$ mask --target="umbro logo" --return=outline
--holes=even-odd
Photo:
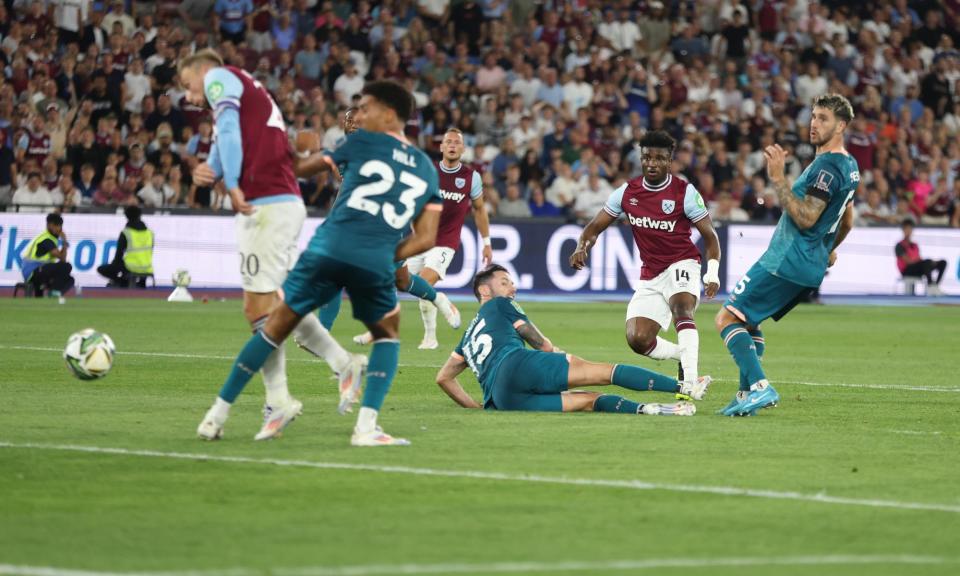
[[[630,205],[635,206],[639,205],[638,204],[638,200],[635,198],[631,198],[629,201]]]

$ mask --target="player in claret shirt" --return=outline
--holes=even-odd
[[[694,226],[705,240],[708,263],[704,279],[706,297],[713,298],[719,289],[720,244],[702,197],[693,185],[670,173],[676,141],[665,132],[655,131],[646,133],[640,142],[643,175],[621,186],[612,193],[604,207],[585,228],[569,264],[579,270],[586,266],[589,253],[601,233],[623,215],[627,218],[642,260],[641,276],[627,309],[626,322],[626,340],[635,352],[659,360],[680,360],[680,379],[696,391],[691,397],[700,400],[710,383],[710,376],[698,377],[699,338],[694,318],[700,295],[700,252],[691,240],[691,232]],[[671,321],[677,332],[678,344],[666,340],[657,334],[669,328]]]

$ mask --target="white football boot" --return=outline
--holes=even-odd
[[[352,405],[358,402],[364,374],[368,361],[366,356],[358,354],[351,354],[349,363],[338,375],[338,379],[340,399],[338,406],[338,412],[342,415],[352,411]]]
[[[461,326],[461,316],[458,309],[455,306],[444,293],[438,291],[436,294],[436,298],[434,304],[444,317],[445,319],[452,328],[457,329]]]
[[[696,407],[693,403],[687,402],[678,402],[673,404],[648,403],[641,406],[641,413],[645,415],[676,416],[693,416],[696,412]]]
[[[263,410],[264,416],[264,422],[260,431],[255,435],[254,440],[265,440],[280,437],[284,429],[298,416],[302,414],[303,403],[291,397],[286,405],[276,407],[265,405]]]
[[[364,434],[360,433],[355,427],[351,440],[351,445],[361,447],[396,446],[407,446],[411,444],[409,440],[393,437],[386,433],[377,425],[371,432]]]
[[[224,425],[226,420],[215,417],[214,408],[211,408],[205,415],[197,430],[197,435],[202,439],[210,441],[217,440],[222,437]]]
[[[366,346],[373,342],[373,336],[369,331],[362,334],[353,337],[352,339],[355,344]]]
[[[702,400],[705,396],[709,387],[712,382],[712,377],[708,375],[698,377],[697,382],[681,382],[681,389],[677,396],[678,399],[685,400]]]
[[[439,348],[439,344],[436,338],[429,338],[425,337],[418,346],[418,349],[423,350],[434,350]]]

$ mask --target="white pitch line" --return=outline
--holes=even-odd
[[[680,492],[821,503],[838,505],[942,512],[960,514],[960,505],[832,496],[822,493],[813,494],[789,491],[744,488],[731,486],[719,486],[661,483],[638,480],[627,480],[586,478],[462,470],[451,470],[415,467],[264,458],[193,453],[165,452],[161,451],[60,444],[20,443],[0,441],[0,448],[65,451],[217,462],[282,466],[335,470],[344,470],[452,478],[462,478],[508,482],[520,482],[544,484],[603,487],[634,490]]]
[[[701,568],[783,566],[874,565],[935,565],[956,563],[957,559],[929,556],[901,555],[826,555],[822,556],[705,558],[675,558],[636,560],[537,562],[506,562],[481,564],[477,563],[369,565],[289,568],[272,568],[268,570],[242,569],[171,571],[158,572],[130,571],[123,572],[80,570],[62,568],[0,564],[0,575],[8,576],[267,576],[373,576],[471,573],[492,574],[500,573],[583,572],[662,569],[667,568]]]
[[[899,385],[842,383],[829,383],[779,380],[775,382],[790,385],[798,385],[816,387],[830,387],[914,391],[948,393],[960,393],[960,387],[938,387]],[[228,356],[220,355],[152,352],[119,350],[116,354],[121,355],[183,359],[220,360],[235,360],[237,356]],[[61,348],[29,346],[17,346],[0,344],[0,349],[63,353]],[[440,368],[440,363],[434,364],[400,363],[399,367],[424,368]],[[288,356],[286,362],[317,363],[322,361],[310,357],[298,358]],[[718,382],[739,382],[735,379],[724,378],[713,378]]]
[[[837,383],[825,383],[801,381],[775,380],[773,384],[798,385],[816,387],[829,387],[850,388],[869,389],[892,390],[935,392],[960,393],[960,388],[899,385],[873,384]],[[727,378],[714,378],[714,381],[729,382],[739,382],[739,380]]]

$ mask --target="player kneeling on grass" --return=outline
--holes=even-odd
[[[472,288],[481,305],[476,317],[469,325],[459,345],[437,375],[436,382],[453,400],[463,407],[507,410],[568,412],[581,411],[611,412],[648,415],[694,415],[695,405],[687,401],[675,403],[638,403],[616,395],[569,390],[576,387],[615,385],[637,391],[656,391],[680,394],[696,400],[702,399],[710,382],[710,377],[703,377],[695,383],[679,383],[675,379],[637,366],[589,362],[559,350],[539,331],[515,302],[516,286],[503,266],[493,265],[476,274]],[[455,378],[468,367],[474,372],[483,390],[483,405],[477,403],[461,386]],[[530,344],[534,349],[526,349],[525,343]]]

